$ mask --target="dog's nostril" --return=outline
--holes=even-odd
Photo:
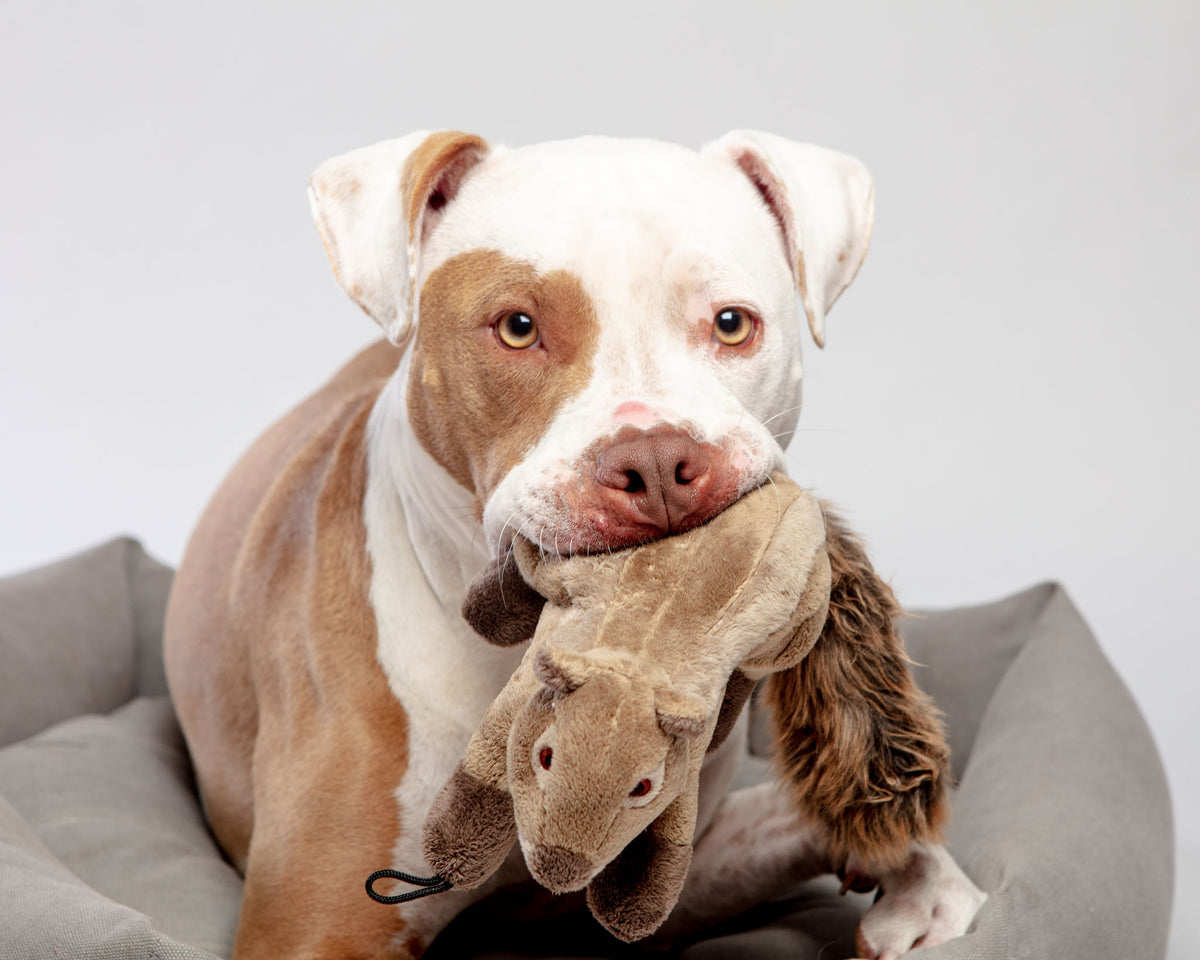
[[[628,493],[636,493],[645,489],[646,485],[640,473],[635,470],[627,470],[625,473],[627,483],[624,489]]]
[[[683,486],[688,485],[706,473],[708,469],[708,462],[705,456],[680,460],[675,467],[675,484]]]

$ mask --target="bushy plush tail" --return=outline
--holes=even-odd
[[[938,842],[949,809],[945,793],[949,752],[938,710],[913,682],[895,620],[902,611],[890,587],[876,574],[860,541],[825,503],[826,545],[833,573],[828,619],[814,647],[796,667],[770,676],[765,693],[775,722],[777,760],[800,808],[828,829],[833,864],[840,869],[852,855],[861,869],[878,871],[900,867],[913,841]]]

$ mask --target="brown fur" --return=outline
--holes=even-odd
[[[438,131],[430,134],[408,157],[402,170],[400,186],[408,219],[408,235],[413,242],[419,242],[417,235],[426,207],[438,209],[452,198],[463,175],[472,166],[485,156],[489,149],[487,142],[478,136],[454,131]]]
[[[945,794],[949,753],[937,709],[913,682],[895,621],[901,610],[890,588],[874,571],[860,542],[827,505],[823,504],[832,583],[828,618],[820,638],[803,662],[768,679],[767,698],[775,719],[777,759],[799,805],[828,830],[833,863],[840,868],[852,856],[869,871],[902,865],[913,841],[937,842],[949,809]]]
[[[540,275],[532,265],[492,250],[475,250],[455,256],[432,271],[423,288],[408,391],[409,420],[420,443],[462,486],[476,494],[477,510],[513,466],[535,444],[566,399],[581,391],[588,381],[598,333],[596,312],[578,277],[562,269]],[[513,350],[499,344],[491,326],[502,314],[518,310],[528,313],[537,324],[542,344],[531,349]]]
[[[329,384],[272,428],[239,463],[213,500],[194,534],[172,590],[165,635],[166,664],[172,695],[192,754],[204,803],[216,836],[247,879],[236,944],[238,958],[289,956],[386,957],[407,934],[396,911],[381,910],[362,893],[363,878],[389,857],[400,830],[393,793],[407,767],[407,719],[376,662],[376,626],[367,595],[371,576],[361,512],[365,484],[365,422],[375,397],[400,356],[394,348],[380,343],[357,356]],[[353,713],[323,705],[354,703]]]

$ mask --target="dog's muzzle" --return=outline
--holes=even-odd
[[[577,510],[582,543],[574,544],[574,549],[610,549],[642,543],[702,525],[738,498],[738,478],[725,448],[712,442],[700,443],[683,428],[660,423],[646,430],[627,425],[589,449],[578,465],[584,489]]]

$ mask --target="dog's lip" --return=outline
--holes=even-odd
[[[687,521],[677,528],[664,533],[654,524],[610,524],[603,518],[588,518],[592,528],[590,532],[574,531],[564,539],[560,537],[550,538],[545,542],[526,537],[543,554],[561,557],[602,552],[612,552],[636,547],[681,534],[706,524],[735,501],[731,502],[711,516]],[[498,547],[499,556],[504,557],[510,552],[518,534],[509,533]]]

